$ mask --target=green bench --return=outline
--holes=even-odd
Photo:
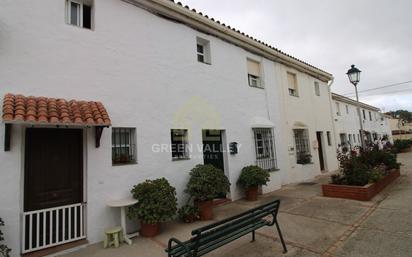
[[[280,200],[276,200],[223,220],[197,229],[192,231],[192,238],[186,241],[182,242],[175,238],[171,238],[168,243],[168,246],[165,250],[169,257],[177,257],[181,256],[188,257],[195,257],[202,256],[245,235],[251,233],[252,235],[252,243],[255,239],[255,231],[260,228],[266,226],[271,226],[276,225],[280,240],[282,244],[284,254],[287,250],[277,219],[277,215],[279,208]]]

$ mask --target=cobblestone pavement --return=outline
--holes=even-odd
[[[322,176],[314,180],[314,184],[305,183],[288,185],[277,191],[261,196],[259,201],[253,203],[242,200],[237,201],[215,208],[215,221],[236,214],[273,199],[281,199],[281,206],[279,216],[279,222],[288,246],[288,254],[283,254],[274,227],[268,227],[258,230],[255,242],[251,243],[251,238],[246,236],[214,251],[207,255],[211,257],[259,256],[270,257],[286,256],[297,257],[317,257],[321,256],[342,257],[407,257],[412,256],[412,152],[400,154],[398,158],[402,164],[400,177],[372,200],[368,202],[327,198],[321,196],[321,184],[328,181],[327,177]],[[176,222],[171,222],[163,225],[162,234],[152,239],[140,237],[135,238],[132,245],[123,245],[116,249],[103,249],[101,244],[94,244],[67,254],[63,257],[144,257],[167,256],[164,250],[168,240],[172,236],[182,240],[190,237],[191,230],[203,226],[207,222],[197,222],[190,224],[184,224]]]

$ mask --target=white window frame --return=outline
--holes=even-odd
[[[70,25],[81,27],[83,27],[83,3],[81,2],[69,0],[67,0],[67,23]],[[77,10],[77,24],[72,24],[71,21],[71,9],[72,3],[75,4],[76,4],[80,7]]]
[[[316,96],[320,96],[320,85],[318,81],[316,81],[314,82],[315,94]]]
[[[189,133],[188,129],[172,129],[170,130],[171,140],[171,149],[172,159],[173,161],[180,160],[186,160],[190,159],[189,148]],[[183,155],[179,156],[181,155],[177,154],[177,156],[173,156],[174,152],[173,143],[174,142],[172,137],[175,135],[171,135],[175,132],[183,132],[183,135],[181,136],[182,142],[180,145],[183,145],[184,148]],[[175,149],[177,153],[178,153],[179,153],[178,149]]]
[[[275,145],[274,134],[272,128],[253,128],[253,134],[255,143],[256,165],[266,170],[272,171],[277,169],[277,163]],[[261,138],[257,138],[259,134]]]
[[[336,106],[337,112],[336,111],[337,116],[341,116],[340,105],[340,103],[339,102],[335,102]]]
[[[289,72],[288,70],[287,74],[288,92],[290,96],[299,97],[298,89],[298,85],[297,74],[292,72]],[[289,79],[289,75],[291,75],[294,79],[294,83],[293,87],[291,87]]]
[[[295,143],[296,159],[296,163],[299,164],[305,165],[306,164],[311,164],[312,162],[312,158],[310,145],[309,130],[307,129],[293,129],[293,134]],[[304,160],[304,158],[308,158],[309,162],[305,163],[302,163],[302,160]],[[307,156],[302,159],[301,160],[301,156]]]
[[[202,63],[211,65],[211,52],[210,41],[200,37],[196,37],[196,58],[199,63]],[[198,45],[202,46],[203,52],[204,53],[199,52],[198,49]],[[202,56],[203,60],[204,61],[200,61],[199,59],[199,56]]]

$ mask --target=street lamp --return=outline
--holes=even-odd
[[[360,106],[358,94],[357,85],[359,83],[360,79],[360,75],[361,71],[353,65],[351,65],[351,68],[347,71],[346,75],[347,73],[350,83],[352,83],[355,87],[356,97],[357,105],[357,109],[359,120],[360,125],[360,129],[361,145],[362,149],[365,149],[365,145],[363,129],[363,124],[361,116]]]

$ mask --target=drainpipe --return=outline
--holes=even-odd
[[[332,127],[333,131],[331,133],[333,134],[334,142],[334,150],[336,153],[337,148],[337,144],[336,131],[335,122],[333,113],[332,108],[333,108],[332,101],[332,95],[331,86],[332,86],[334,82],[334,78],[331,78],[333,79],[329,81],[328,86],[329,94],[329,98],[330,108],[329,108],[332,121]]]

